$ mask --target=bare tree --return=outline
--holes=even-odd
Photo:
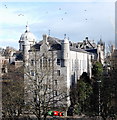
[[[55,64],[56,58],[56,53],[55,51],[51,51],[42,53],[40,53],[34,49],[30,54],[30,58],[28,62],[28,66],[25,66],[25,102],[29,110],[28,112],[35,114],[38,119],[42,118],[43,116],[45,120],[47,116],[47,112],[50,110],[58,110],[65,111],[67,107],[67,98],[68,98],[67,94],[67,90],[66,83],[64,80],[64,75],[60,75],[60,71],[56,69],[56,62]]]

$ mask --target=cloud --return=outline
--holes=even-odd
[[[21,35],[25,30],[25,26],[28,20],[30,31],[40,39],[42,38],[42,34],[48,34],[48,30],[51,29],[50,34],[55,37],[57,37],[61,39],[63,39],[63,35],[66,33],[68,37],[75,42],[84,39],[87,35],[93,39],[99,39],[100,35],[102,34],[104,40],[107,41],[110,39],[113,40],[113,32],[111,28],[112,26],[112,22],[114,18],[114,4],[112,3],[91,3],[91,1],[97,1],[95,0],[86,0],[89,2],[79,3],[77,4],[72,2],[72,3],[67,2],[63,3],[64,2],[55,3],[57,2],[51,3],[44,3],[40,2],[36,3],[37,2],[29,3],[31,2],[23,3],[19,2],[13,3],[7,3],[9,9],[5,9],[4,6],[0,9],[0,17],[1,15],[0,22],[1,27],[0,30],[0,38],[1,42],[6,43],[6,45],[12,41],[11,45],[16,46],[18,46],[18,41]],[[24,16],[18,16],[18,14],[24,14]],[[109,18],[109,17],[112,17],[111,22]],[[61,7],[61,10],[58,9]],[[67,12],[67,14],[64,13]]]

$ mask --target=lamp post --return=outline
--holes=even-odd
[[[98,114],[100,118],[101,115],[101,106],[100,97],[101,99],[100,92],[101,92],[100,89],[100,85],[101,81],[97,81],[98,83],[98,94],[99,92],[98,97],[98,101],[99,99],[98,104]]]

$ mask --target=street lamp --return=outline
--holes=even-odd
[[[99,99],[98,97],[99,103],[98,101],[98,106],[99,110],[98,108],[99,112],[98,110],[98,115],[101,116],[101,105],[100,98],[101,98],[100,94],[101,90],[100,92],[100,85],[101,81],[96,81],[98,82],[98,86],[99,86],[98,88],[99,92],[98,90],[99,94],[98,95]]]

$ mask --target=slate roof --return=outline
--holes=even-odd
[[[88,49],[85,51],[97,54],[97,49]]]
[[[51,37],[49,36],[47,40],[47,41],[49,44],[51,48],[51,50],[61,50],[61,42],[63,41],[57,38]],[[40,46],[42,45],[43,41],[42,39],[41,41],[37,43],[33,46],[36,50],[40,50]]]
[[[49,43],[49,45],[56,44],[61,44],[61,41],[63,41],[57,38],[53,37],[51,37],[49,36],[47,40]],[[38,44],[42,45],[43,41],[42,39],[39,43],[38,41]]]
[[[84,50],[79,48],[74,48],[70,47],[70,51],[73,51],[86,53],[88,52]]]
[[[21,52],[17,52],[12,55],[15,56],[15,60],[17,61],[18,60],[23,60],[23,53]]]
[[[89,52],[95,53],[96,51],[94,49],[96,44],[93,44],[88,41],[87,43],[89,44],[89,47],[86,46],[85,45],[85,44],[84,40],[83,42],[72,43],[74,42],[69,41],[70,45],[70,49],[71,51],[82,52],[86,52],[84,53]],[[61,40],[57,38],[48,36],[47,42],[48,42],[50,46],[50,50],[61,50],[61,47],[63,40]],[[41,41],[40,41],[33,46],[36,50],[40,50],[40,46],[42,45],[43,41],[42,39]],[[84,45],[85,46],[85,48],[84,50]],[[91,47],[92,49],[90,52]],[[93,50],[95,51],[92,51]]]

